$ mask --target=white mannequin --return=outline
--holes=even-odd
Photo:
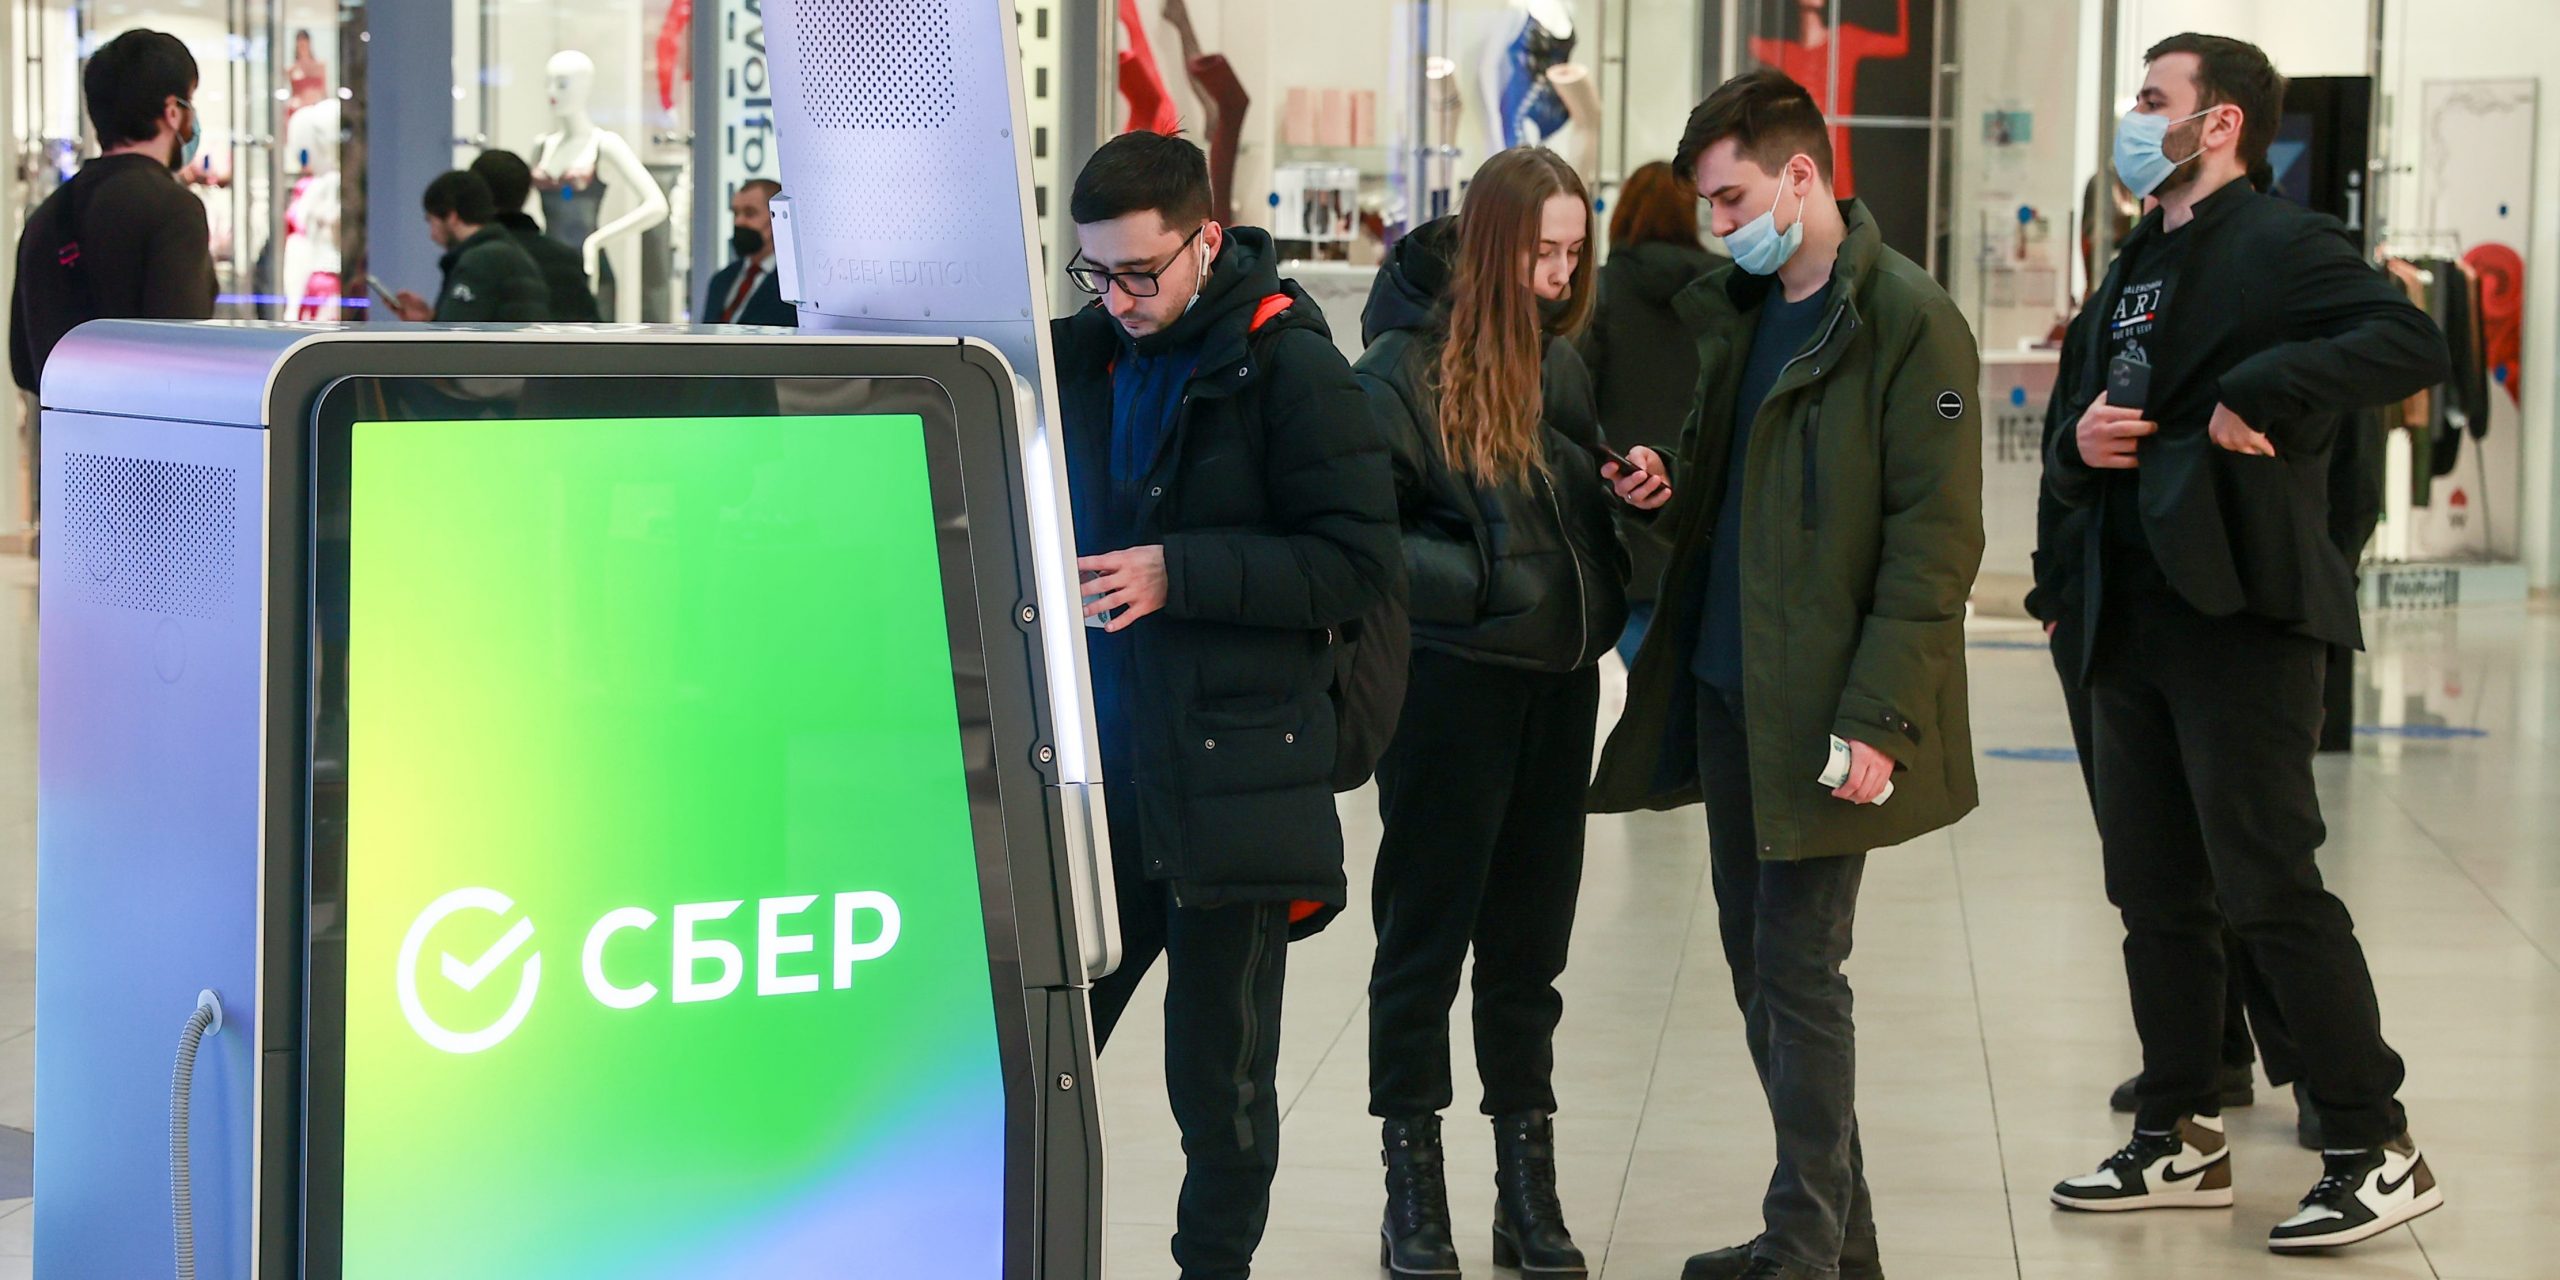
[[[1572,0],[1509,0],[1509,12],[1500,14],[1482,51],[1477,87],[1487,136],[1487,154],[1514,145],[1543,145],[1549,140],[1532,128],[1515,137],[1503,105],[1504,90],[1513,79],[1513,45],[1526,29],[1534,27],[1553,42],[1574,40],[1577,27]],[[1556,68],[1548,67],[1538,72],[1542,79]],[[1561,93],[1564,85],[1556,84],[1553,91]]]
[[[338,319],[337,284],[328,293],[315,295],[310,281],[319,272],[335,278],[342,269],[339,235],[341,184],[339,169],[339,136],[342,125],[340,101],[328,96],[293,112],[286,125],[288,170],[299,175],[288,200],[292,227],[283,246],[282,291],[289,307],[284,318]]]
[[[636,237],[668,220],[671,211],[667,199],[625,138],[600,128],[590,114],[596,66],[586,54],[566,49],[551,58],[545,70],[557,129],[536,139],[531,164],[537,191],[569,190],[582,193],[600,181],[633,193],[636,202],[625,214],[594,227],[583,243],[584,263],[591,288],[602,292],[604,251],[624,237]],[[638,320],[640,289],[636,273],[628,290],[617,290],[616,314],[606,319],[629,324]]]

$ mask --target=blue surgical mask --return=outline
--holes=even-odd
[[[2113,142],[2113,166],[2118,177],[2137,198],[2151,196],[2176,169],[2203,154],[2202,150],[2181,160],[2172,160],[2165,152],[2165,137],[2173,126],[2209,113],[2212,107],[2177,120],[2139,112],[2129,113],[2120,120]]]
[[[1724,242],[1739,269],[1758,276],[1774,275],[1794,256],[1804,240],[1804,200],[1800,195],[1797,219],[1783,233],[1776,229],[1776,212],[1785,192],[1782,184],[1779,197],[1771,209],[1724,237]]]
[[[177,163],[171,167],[176,171],[183,171],[193,163],[198,155],[202,137],[201,122],[192,103],[186,100],[179,100],[179,104],[186,109],[193,127],[183,144]]]

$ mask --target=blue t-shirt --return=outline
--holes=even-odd
[[[1080,554],[1092,555],[1129,549],[1138,539],[1147,475],[1179,418],[1184,394],[1200,355],[1196,342],[1156,355],[1142,355],[1124,346],[1113,368],[1111,432],[1106,456],[1088,461],[1070,451],[1069,473]],[[1118,783],[1134,777],[1135,739],[1130,699],[1135,681],[1130,633],[1085,632],[1105,776]]]
[[[1741,530],[1745,488],[1745,460],[1757,413],[1785,367],[1813,341],[1833,288],[1829,282],[1802,301],[1788,302],[1781,285],[1773,283],[1760,309],[1737,397],[1725,486],[1711,545],[1698,645],[1691,664],[1697,679],[1724,691],[1737,692],[1742,688]]]

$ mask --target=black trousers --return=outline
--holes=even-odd
[[[1472,1020],[1485,1115],[1555,1110],[1553,1042],[1563,1003],[1555,984],[1565,967],[1580,885],[1585,835],[1584,799],[1592,767],[1599,689],[1597,668],[1559,674],[1503,668],[1417,649],[1399,731],[1377,770],[1384,831],[1375,869],[1372,916],[1378,939],[1370,988],[1370,1090],[1373,1115],[1413,1118],[1442,1112],[1453,1103],[1449,1015],[1469,952],[1474,955]]]
[[[2300,1054],[2267,987],[2236,935],[2225,926],[2223,946],[2227,970],[2220,1058],[2226,1066],[2245,1067],[2262,1059],[2269,1083],[2283,1087],[2301,1078]],[[2091,699],[2088,688],[2079,678],[2074,656],[2081,651],[2073,635],[2080,624],[2067,622],[2053,635],[2052,651],[2062,687],[2080,769],[2094,809],[2096,791]]]
[[[1106,1045],[1140,981],[1159,956],[1167,963],[1164,1072],[1171,1109],[1181,1132],[1186,1165],[1171,1251],[1184,1280],[1245,1280],[1268,1219],[1270,1188],[1278,1166],[1280,1118],[1276,1090],[1289,909],[1283,902],[1192,908],[1176,906],[1168,885],[1145,880],[1137,824],[1125,808],[1111,810],[1113,857],[1123,948],[1121,967],[1095,984],[1091,996],[1098,1045]]]
[[[1822,1278],[1835,1275],[1848,1240],[1873,1240],[1876,1231],[1855,1109],[1855,1039],[1852,992],[1842,968],[1851,951],[1856,907],[1866,861],[1864,854],[1789,861],[1763,861],[1759,856],[1741,698],[1702,684],[1698,689],[1698,748],[1721,938],[1751,1053],[1771,1113],[1778,1161],[1763,1204],[1764,1228],[1755,1252]]]
[[[2227,920],[2300,1048],[2302,1079],[2334,1146],[2380,1147],[2406,1128],[2396,1095],[2406,1075],[2402,1061],[2383,1039],[2373,983],[2348,910],[2323,884],[2314,856],[2326,836],[2311,768],[2323,719],[2326,646],[2254,617],[2205,618],[2172,596],[2145,593],[2109,604],[2110,628],[2091,676],[2096,795],[2109,895],[2125,919],[2127,970],[2144,1057],[2137,1127],[2165,1130],[2185,1114],[2217,1114],[2216,1083],[2227,986],[2224,926]]]

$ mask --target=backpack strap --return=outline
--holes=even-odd
[[[1248,334],[1257,333],[1269,322],[1289,310],[1294,301],[1286,292],[1267,295],[1258,305],[1248,329]]]

